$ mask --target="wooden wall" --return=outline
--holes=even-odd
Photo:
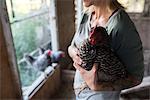
[[[63,67],[63,68],[67,69],[65,68],[71,69],[69,68],[68,67],[69,63],[70,65],[70,60],[67,52],[68,46],[69,46],[73,36],[75,32],[75,15],[74,0],[56,0],[56,7],[57,7],[56,9],[58,21],[58,35],[59,49],[63,50],[64,52],[65,50],[66,55],[66,59],[63,60],[61,64]]]
[[[131,18],[133,21],[138,31],[142,41],[144,52],[143,51],[144,57],[144,61],[145,69],[144,76],[149,76],[150,74],[150,16],[145,16],[145,15],[144,13],[144,17],[142,13],[140,14],[132,14],[134,13],[130,14]]]
[[[7,14],[7,10],[5,8],[5,1],[3,0],[0,3],[0,100],[17,99],[21,100],[22,99],[21,86],[19,78],[18,71],[16,64],[14,49],[12,39],[11,32],[10,28]]]
[[[58,65],[57,67],[52,75],[49,77],[48,78],[42,87],[39,87],[41,88],[37,91],[39,92],[36,92],[33,96],[32,98],[31,96],[31,100],[37,100],[35,99],[42,100],[49,100],[56,92],[60,90],[60,83],[61,85],[60,78],[60,68]]]
[[[150,16],[148,17],[144,17],[141,15],[135,15],[134,17],[132,13],[131,18],[133,21],[140,35],[143,45],[144,49],[149,50],[150,50]]]

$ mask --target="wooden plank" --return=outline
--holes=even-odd
[[[18,73],[17,65],[16,60],[15,53],[13,45],[12,37],[9,23],[7,11],[6,4],[5,0],[2,0],[0,3],[0,98],[1,100],[15,99],[21,100],[22,98],[21,86]]]
[[[49,77],[48,78],[45,83],[41,86],[37,92],[31,97],[29,98],[32,100],[40,99],[41,100],[46,100],[50,99],[52,95],[56,93],[56,91],[59,91],[61,82],[60,81],[60,69],[59,65],[58,65],[55,70],[53,74]]]
[[[61,74],[62,76],[61,75],[62,82],[73,82],[75,74],[75,71],[73,70],[62,70]]]
[[[132,88],[126,89],[122,91],[121,90],[121,94],[126,94],[140,91],[147,89],[149,89],[150,91],[150,76],[146,77],[145,76],[141,84]]]

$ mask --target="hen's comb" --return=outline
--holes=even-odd
[[[52,51],[50,50],[48,50],[48,54],[47,52],[48,56],[50,56],[52,55]]]

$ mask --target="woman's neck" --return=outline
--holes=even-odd
[[[115,10],[110,9],[107,7],[97,6],[93,6],[93,10],[94,14],[93,12],[92,17],[91,25],[92,27],[98,25],[99,26],[103,26],[104,28],[107,22],[108,22],[109,18],[112,14],[114,11]]]
[[[100,19],[98,18],[102,17],[106,19],[108,19],[110,17],[114,10],[113,9],[109,9],[109,7],[102,8],[102,7],[97,6],[93,6],[95,14],[94,15],[96,19]]]

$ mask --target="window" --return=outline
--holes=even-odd
[[[52,6],[51,8],[51,4],[53,0],[6,0],[9,17],[11,25],[12,34],[16,52],[17,59],[20,75],[22,86],[23,90],[26,87],[30,86],[40,75],[41,73],[33,68],[31,65],[27,64],[23,56],[25,53],[29,53],[33,56],[38,56],[38,50],[36,50],[40,47],[43,47],[47,49],[52,49],[51,42],[52,44],[52,38],[51,40],[53,30],[57,30],[55,29],[51,30],[51,26],[55,27],[56,28],[55,24],[53,25],[52,23],[54,19],[51,18],[51,10],[54,10]]]
[[[75,17],[76,21],[75,19],[75,24],[76,30],[80,22],[81,14],[82,16],[82,11],[83,7],[82,0],[76,0],[74,1],[75,5],[75,10],[76,12]]]

